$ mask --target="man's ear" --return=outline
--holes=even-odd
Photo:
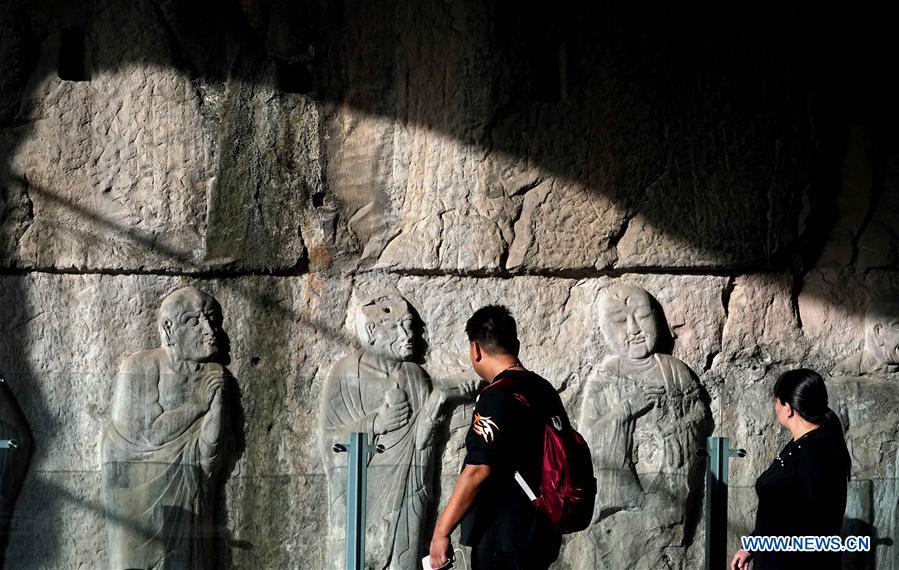
[[[367,338],[367,344],[372,345],[374,344],[374,331],[376,327],[375,323],[368,321],[365,326],[365,330]]]
[[[473,341],[470,344],[470,357],[473,362],[480,362],[483,356],[483,354],[480,346],[477,342]]]

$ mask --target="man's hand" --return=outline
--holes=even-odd
[[[403,427],[408,423],[411,412],[411,407],[407,401],[404,401],[399,404],[393,406],[389,406],[385,403],[380,407],[374,420],[374,429],[375,435],[380,435],[394,431]]]
[[[744,549],[740,549],[735,554],[730,565],[729,570],[748,570],[750,567],[751,554]]]
[[[431,542],[429,552],[429,561],[431,568],[435,569],[440,568],[446,564],[452,557],[452,546],[449,536],[437,536],[436,533]]]
[[[452,549],[449,536],[453,531],[472,505],[480,487],[489,476],[491,470],[488,465],[478,465],[466,464],[456,481],[453,491],[446,506],[436,522],[429,551],[430,565],[434,568],[440,568],[452,555]]]
[[[459,383],[457,387],[460,394],[464,397],[476,394],[479,388],[482,381],[479,379],[472,379],[468,380],[465,380]]]

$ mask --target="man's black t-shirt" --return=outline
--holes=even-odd
[[[478,491],[475,501],[462,522],[461,543],[479,549],[511,552],[541,549],[558,549],[562,537],[538,513],[514,478],[514,471],[518,471],[538,496],[542,461],[544,428],[548,417],[565,413],[557,392],[548,381],[529,371],[508,370],[501,373],[493,382],[509,375],[513,389],[502,384],[485,388],[478,397],[471,425],[467,434],[465,464],[490,465],[491,472]]]

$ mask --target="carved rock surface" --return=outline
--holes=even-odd
[[[362,266],[395,270],[493,273],[539,271],[589,272],[613,268],[760,267],[794,241],[795,221],[774,203],[792,204],[791,184],[803,177],[800,163],[779,158],[804,144],[790,123],[777,123],[779,99],[761,93],[768,106],[733,113],[701,103],[721,96],[699,90],[694,100],[670,83],[648,84],[636,71],[653,72],[652,58],[625,63],[627,41],[610,53],[586,31],[554,16],[546,29],[567,29],[587,42],[580,58],[568,58],[558,39],[529,36],[544,27],[535,14],[473,3],[444,10],[439,3],[412,3],[384,8],[360,7],[339,16],[344,24],[284,36],[289,25],[316,27],[314,18],[338,18],[337,14],[292,14],[283,2],[271,8],[271,29],[253,31],[269,38],[264,52],[254,43],[256,36],[218,16],[204,19],[181,3],[140,0],[123,6],[104,0],[63,26],[38,10],[14,12],[2,44],[10,72],[0,87],[6,96],[0,122],[8,216],[4,224],[15,243],[5,254],[6,265],[68,270],[285,272],[305,267],[346,270]],[[543,78],[529,76],[537,49],[562,50]],[[884,263],[895,257],[888,243],[877,250]],[[553,87],[563,73],[580,80]],[[751,92],[759,87],[726,85],[721,88]]]
[[[10,564],[48,564],[62,568],[104,563],[106,546],[97,466],[98,434],[108,417],[109,390],[121,357],[158,344],[155,309],[166,294],[188,283],[209,292],[221,302],[231,346],[231,369],[241,389],[244,442],[225,491],[226,535],[232,546],[221,554],[238,568],[263,555],[270,566],[321,567],[327,516],[327,490],[316,444],[320,391],[329,368],[340,357],[356,349],[354,330],[346,315],[350,300],[393,285],[420,311],[430,347],[423,364],[435,381],[473,377],[468,369],[464,323],[473,309],[490,302],[506,302],[519,320],[525,363],[561,388],[569,409],[574,409],[584,376],[605,356],[594,316],[596,293],[609,280],[495,279],[404,277],[376,273],[352,279],[309,275],[295,278],[255,277],[204,280],[180,277],[34,274],[2,277],[0,302],[5,322],[0,363],[31,424],[37,446],[21,498],[7,558]],[[725,279],[668,276],[628,277],[650,289],[672,282],[687,294],[685,302],[669,304],[665,311],[684,316],[683,343],[678,338],[675,352],[686,361],[702,363],[716,350],[723,311],[719,301]],[[470,420],[470,407],[448,408],[442,443],[440,500],[445,502],[462,458],[461,440]],[[64,527],[83,531],[82,541],[65,541],[62,530],[44,539],[47,529]],[[40,553],[26,545],[37,539],[46,540]]]
[[[101,568],[106,558],[96,434],[108,419],[110,382],[123,356],[156,345],[155,309],[166,293],[185,285],[202,287],[221,301],[243,410],[239,456],[222,494],[221,567],[320,568],[326,559],[327,486],[316,443],[320,393],[327,370],[358,347],[346,311],[351,302],[379,289],[395,286],[418,312],[425,326],[423,367],[435,381],[470,377],[463,325],[473,310],[486,303],[505,303],[518,318],[525,364],[552,381],[575,417],[587,382],[609,353],[597,323],[597,298],[605,286],[625,280],[646,288],[660,303],[671,331],[670,352],[694,371],[710,397],[716,432],[749,452],[732,464],[730,551],[752,523],[755,480],[787,437],[771,416],[771,389],[779,371],[804,365],[825,373],[862,347],[863,310],[874,296],[899,290],[898,156],[870,98],[897,99],[868,81],[826,77],[826,97],[810,91],[809,46],[829,45],[805,19],[777,18],[784,32],[761,33],[757,22],[708,28],[705,7],[609,7],[598,20],[572,9],[534,10],[522,3],[421,1],[386,3],[235,2],[156,0],[33,3],[11,0],[0,18],[0,364],[35,434],[34,454],[12,525],[5,561],[12,568]],[[676,554],[652,552],[653,537],[622,551],[617,532],[638,536],[658,522],[649,515],[623,510],[606,538],[590,545],[567,545],[556,569],[582,569],[578,548],[594,548],[603,568],[698,568],[702,560],[702,529]],[[437,433],[439,496],[425,516],[431,525],[458,472],[471,405],[453,408]],[[889,435],[880,422],[899,402],[847,391],[856,429]],[[888,452],[859,478],[852,511],[864,516],[865,496],[895,506],[899,490],[866,488],[893,464]],[[846,40],[840,60],[870,62],[874,52]],[[857,109],[838,109],[846,89]]]
[[[223,498],[228,529],[219,529],[235,546],[222,552],[223,561],[244,568],[264,552],[266,565],[317,567],[323,555],[322,521],[327,519],[324,482],[318,459],[314,418],[318,408],[318,393],[324,366],[350,347],[350,336],[339,327],[349,292],[348,283],[326,282],[310,277],[294,279],[252,278],[222,282],[151,276],[62,276],[39,274],[27,277],[4,277],[0,289],[5,324],[0,363],[12,387],[23,393],[19,402],[31,423],[36,445],[31,468],[21,495],[7,557],[10,567],[102,567],[107,561],[98,468],[99,432],[108,419],[109,392],[120,360],[137,348],[151,348],[158,343],[155,309],[166,294],[189,283],[212,293],[221,303],[231,344],[231,369],[241,389],[242,443]],[[65,529],[78,529],[79,540],[68,540]],[[41,341],[23,343],[25,330]],[[45,545],[40,551],[28,546],[38,541]]]

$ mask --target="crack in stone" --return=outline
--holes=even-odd
[[[506,247],[500,257],[500,267],[504,270],[508,269],[506,265],[511,250],[518,236],[515,227],[524,214],[525,206],[525,195],[533,189],[539,186],[546,181],[546,177],[538,175],[527,183],[523,184],[510,195],[509,198],[520,197],[518,201],[517,208],[510,222],[510,238],[507,243]],[[533,212],[542,208],[555,188],[554,182],[550,182],[551,186],[539,204],[534,205],[530,210]],[[530,225],[531,236],[535,234],[537,223],[535,218]]]
[[[143,267],[133,268],[87,268],[41,266],[0,268],[0,275],[52,274],[65,275],[99,275],[122,276],[135,275],[148,276],[210,278],[275,277],[362,275],[370,273],[383,273],[400,277],[441,277],[511,279],[522,277],[542,277],[578,281],[586,279],[617,278],[627,275],[664,275],[690,277],[732,277],[732,270],[672,267],[603,269],[533,269],[513,272],[499,268],[461,269],[389,268],[384,267],[342,271],[335,268],[310,270],[307,259],[298,259],[297,263],[289,267],[252,269],[228,268],[162,268],[148,269]]]
[[[400,229],[395,229],[393,233],[387,237],[383,244],[379,247],[380,251],[377,257],[377,263],[374,265],[380,265],[382,262],[382,258],[387,249],[391,242],[403,235],[403,228],[398,228]],[[380,239],[380,236],[372,236],[361,250],[364,251],[365,247],[375,239]]]
[[[443,217],[446,211],[442,211],[437,214],[440,224],[440,228],[438,231],[438,235],[439,237],[437,241],[435,254],[437,267],[439,267],[441,262],[440,255],[443,244],[444,238],[444,233],[446,226]]]
[[[877,189],[872,189],[872,191],[866,212],[857,232],[850,232],[851,248],[852,253],[849,261],[848,266],[854,268],[858,260],[860,253],[860,248],[859,244],[876,212],[881,196],[881,191]]]
[[[727,283],[722,291],[722,304],[724,312],[725,318],[724,323],[726,324],[727,319],[729,316],[729,305],[732,294],[735,288],[735,275],[730,275]]]
[[[516,209],[509,224],[510,228],[510,237],[506,242],[499,260],[499,266],[502,271],[507,271],[507,263],[510,252],[516,238],[516,233],[515,226],[522,216],[524,208],[524,199],[519,199],[517,204]]]
[[[356,287],[356,275],[351,275],[348,290],[347,288],[348,293],[346,296],[346,300],[344,304],[343,314],[349,314],[351,301],[354,292]]]
[[[542,176],[537,176],[532,180],[520,186],[520,187],[510,194],[510,197],[518,196],[522,196],[526,195],[529,191],[535,188],[541,184],[546,178]]]
[[[610,236],[608,241],[609,249],[614,249],[615,253],[615,260],[609,265],[616,265],[621,258],[621,255],[618,249],[618,245],[625,235],[634,216],[632,215],[627,215],[623,223],[619,228],[618,232]]]
[[[724,330],[726,327],[729,316],[729,306],[732,294],[735,288],[736,275],[729,275],[727,282],[722,290],[721,299],[724,316],[719,333],[720,339],[720,345],[717,349],[713,350],[707,355],[704,363],[702,372],[703,374],[712,369],[716,357],[723,352],[724,334]]]
[[[17,255],[21,241],[25,234],[34,222],[35,220],[34,205],[29,192],[29,182],[26,175],[22,175],[22,188],[21,193],[25,203],[23,226],[21,232],[17,232],[14,251],[9,253],[12,255]]]
[[[597,269],[591,267],[576,269],[529,269],[518,271],[511,271],[497,268],[461,269],[381,268],[379,270],[402,276],[431,277],[456,277],[477,278],[481,277],[510,279],[529,276],[577,280],[601,278],[605,277],[616,278],[628,275],[667,275],[701,277],[730,277],[734,272],[735,268],[694,268],[672,267],[615,268]],[[754,272],[758,269],[744,268],[743,272]]]
[[[713,366],[715,358],[721,353],[721,349],[717,349],[710,352],[707,356],[705,361],[703,365],[702,373],[704,374],[710,370]]]
[[[797,325],[800,332],[804,333],[799,304],[799,299],[804,283],[804,277],[802,273],[796,273],[794,277],[790,295],[790,302],[791,310],[796,320]]]
[[[294,265],[288,267],[274,268],[250,269],[246,270],[222,268],[169,269],[165,268],[147,269],[142,267],[132,268],[97,268],[89,269],[74,267],[54,267],[50,266],[26,267],[19,266],[0,268],[0,276],[17,276],[33,274],[68,275],[147,276],[174,277],[188,277],[200,279],[223,279],[249,277],[295,277],[305,275],[332,275],[334,271],[325,271],[317,272],[309,271],[307,259],[298,259]]]
[[[574,283],[567,288],[567,293],[565,298],[561,305],[562,305],[565,316],[562,322],[563,324],[567,320],[570,315],[568,311],[568,304],[571,298],[573,289],[578,283]]]

